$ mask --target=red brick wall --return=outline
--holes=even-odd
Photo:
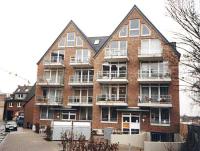
[[[33,113],[35,100],[35,96],[30,99],[32,100],[30,100],[25,104],[24,109],[24,127],[27,128],[31,126],[29,125],[33,125]]]

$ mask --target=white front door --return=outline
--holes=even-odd
[[[140,130],[140,116],[136,114],[132,114],[130,113],[128,114],[123,114],[122,117],[122,128],[123,134],[131,134],[129,135],[134,134],[139,134]]]

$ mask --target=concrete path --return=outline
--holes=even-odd
[[[0,147],[0,151],[58,151],[62,148],[59,148],[58,142],[53,142],[44,140],[39,134],[34,133],[30,130],[25,130],[21,128],[22,129],[18,128],[20,129],[16,132],[12,132],[7,135],[5,139],[1,142]]]

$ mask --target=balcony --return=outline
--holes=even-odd
[[[138,59],[141,61],[159,61],[163,60],[163,52],[162,48],[156,52],[155,53],[150,51],[149,52],[144,50],[143,53],[140,47],[138,50]]]
[[[50,68],[64,68],[65,66],[64,67],[64,62],[63,58],[59,57],[61,58],[54,57],[53,58],[44,60],[43,65],[45,66],[43,67]]]
[[[168,119],[160,119],[162,120],[156,119],[151,119],[150,125],[151,123],[151,125],[160,126],[170,126],[170,120]]]
[[[36,105],[41,105],[56,106],[62,106],[63,104],[63,98],[61,97],[48,97],[40,96],[36,96]]]
[[[157,95],[153,96],[150,97],[152,98],[150,98],[146,96],[140,96],[138,100],[138,106],[141,107],[172,107],[172,102],[171,95],[161,95],[159,96]]]
[[[85,58],[81,59],[76,57],[70,57],[70,65],[76,68],[91,67],[91,63],[89,58]]]
[[[127,49],[125,50],[113,49],[109,48],[105,50],[105,52],[104,59],[109,62],[123,62],[128,61],[128,58]]]
[[[69,100],[68,105],[71,106],[92,106],[92,102],[93,96],[69,96],[68,99]]]
[[[144,72],[145,71],[140,72],[142,71],[139,71],[138,78],[138,82],[143,83],[167,83],[171,82],[171,75],[169,71],[163,72],[154,71],[153,73],[152,73],[148,71]]]
[[[46,87],[46,86],[51,87],[60,87],[64,86],[64,77],[60,77],[56,79],[47,79],[44,77],[39,77],[37,81],[37,85],[43,86]]]
[[[97,80],[99,83],[106,84],[124,84],[128,83],[127,75],[127,71],[119,71],[121,72],[113,71],[112,72],[106,71],[99,71],[97,74]]]
[[[110,97],[107,95],[99,95],[98,97],[97,95],[96,105],[105,106],[128,106],[127,101],[127,96],[125,95],[119,95],[118,97],[115,95],[111,95]]]
[[[74,75],[72,76],[71,76],[69,81],[69,85],[74,86],[79,86],[77,87],[84,86],[93,86],[93,76],[89,76],[85,75],[81,76]]]

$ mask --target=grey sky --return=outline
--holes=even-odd
[[[36,80],[36,74],[37,68],[36,63],[49,47],[68,23],[72,19],[87,36],[101,36],[110,35],[112,32],[135,4],[139,7],[142,11],[152,22],[166,37],[170,41],[174,40],[172,31],[177,30],[177,26],[170,18],[166,16],[165,5],[165,0],[104,0],[36,0],[9,0],[3,1],[0,1],[0,17],[1,21],[0,28],[0,53],[1,51],[0,60],[0,91],[12,93],[18,85],[27,84],[28,79],[33,85]],[[181,114],[190,114],[191,112],[188,106],[187,100],[181,100],[182,108],[187,107],[187,110],[181,110]],[[185,98],[185,97],[181,92],[181,98]]]

